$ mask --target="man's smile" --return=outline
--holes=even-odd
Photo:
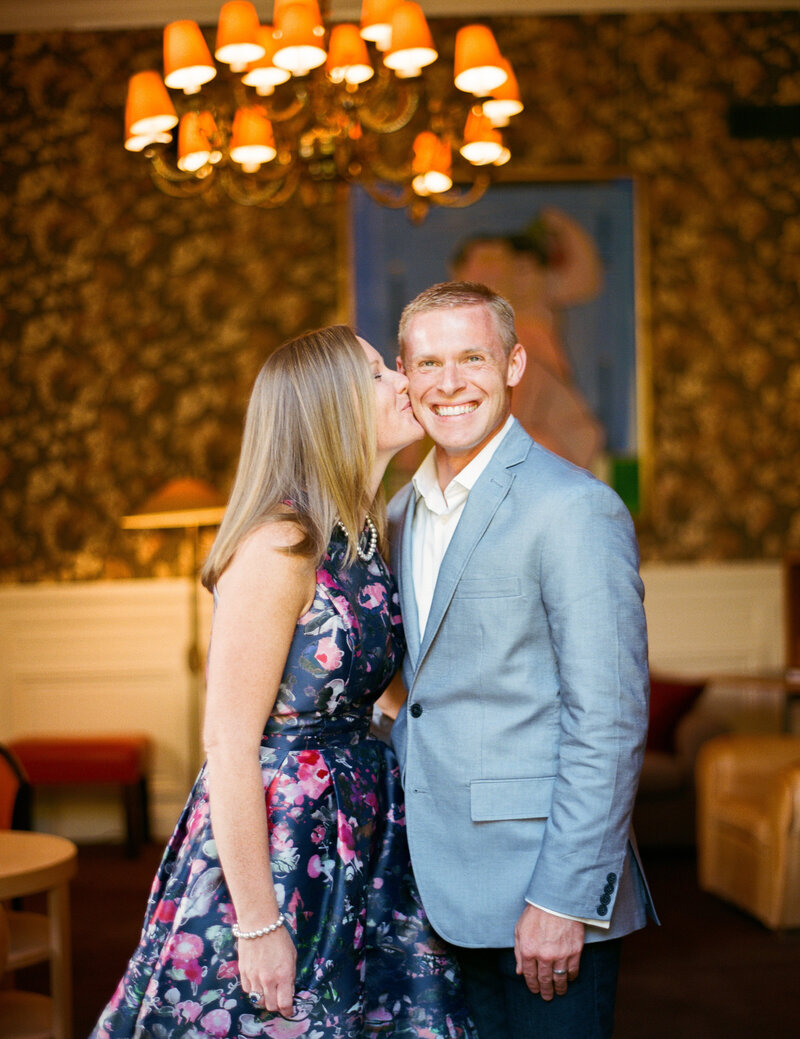
[[[437,416],[444,417],[458,416],[471,413],[479,406],[477,402],[468,402],[468,403],[448,405],[442,404],[437,404],[431,405],[431,409]]]

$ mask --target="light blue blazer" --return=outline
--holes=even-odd
[[[630,826],[645,741],[648,712],[647,642],[637,545],[630,515],[616,494],[602,482],[537,445],[516,421],[472,490],[441,567],[425,632],[420,642],[412,578],[411,533],[415,496],[409,484],[389,504],[393,567],[397,576],[408,645],[403,672],[409,697],[394,726],[393,741],[403,772],[409,844],[421,898],[433,925],[448,940],[463,947],[509,947],[526,900],[557,912],[611,923],[608,930],[587,926],[586,941],[617,937],[643,926],[648,912],[655,917]]]

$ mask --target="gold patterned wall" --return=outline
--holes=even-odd
[[[127,74],[160,63],[158,32],[32,34],[0,38],[3,107],[0,116],[0,579],[5,582],[161,575],[187,571],[186,549],[175,535],[122,532],[118,520],[172,476],[197,475],[227,490],[237,455],[244,402],[261,359],[284,338],[340,315],[341,227],[337,202],[267,211],[217,201],[169,199],[156,191],[138,160],[121,149],[121,115]],[[643,557],[650,560],[774,558],[800,541],[800,140],[731,140],[726,122],[730,102],[800,104],[800,15],[796,12],[495,19],[500,46],[516,67],[527,106],[512,132],[514,151],[524,169],[625,167],[642,178],[648,205],[645,241],[649,255],[652,476],[649,516],[639,523]],[[436,35],[450,34],[453,22],[441,22]]]

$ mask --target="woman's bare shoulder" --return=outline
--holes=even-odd
[[[243,588],[254,584],[260,588],[269,587],[283,595],[298,597],[304,605],[312,598],[316,577],[315,561],[306,554],[290,551],[303,541],[305,534],[301,527],[293,520],[280,518],[262,524],[247,534],[238,547],[229,565],[221,576],[218,585],[220,592],[231,586]]]

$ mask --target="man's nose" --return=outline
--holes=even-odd
[[[441,390],[446,393],[451,394],[461,388],[464,384],[463,374],[460,365],[455,361],[449,361],[442,366],[439,384]]]

